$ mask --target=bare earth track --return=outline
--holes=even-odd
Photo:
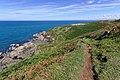
[[[80,75],[80,80],[94,80],[93,76],[94,74],[92,69],[93,67],[93,65],[91,61],[90,47],[89,45],[84,45],[83,47],[85,51],[84,50],[85,54],[85,61],[83,66],[82,73]]]

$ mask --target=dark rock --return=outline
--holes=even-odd
[[[18,56],[15,56],[11,59],[18,59]]]
[[[105,31],[103,35],[102,35],[96,40],[102,40],[107,37],[108,37],[109,33],[108,31]]]
[[[0,59],[4,58],[3,54],[2,56],[1,54]]]
[[[21,57],[19,57],[17,58],[22,60],[24,58]]]
[[[105,56],[103,57],[102,57],[101,61],[103,62],[107,62],[107,57]]]
[[[100,62],[107,62],[108,58],[107,60],[107,57],[101,54],[99,54],[98,53],[97,58]]]

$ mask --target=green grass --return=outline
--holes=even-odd
[[[59,42],[73,39],[79,36],[82,36],[90,32],[91,32],[101,29],[107,25],[109,24],[107,22],[103,23],[99,22],[93,22],[91,23],[87,23],[86,25],[72,26],[67,26],[54,28],[48,31],[48,33],[52,35],[55,39],[56,41],[55,40],[56,44]]]
[[[120,40],[119,36],[120,30],[119,32],[119,27],[116,28],[117,31],[111,31],[111,33],[108,38],[105,39],[101,41],[94,40],[102,34],[107,30],[111,30],[114,26],[115,25],[120,23],[109,21],[103,21],[101,22],[97,22],[87,23],[86,25],[72,26],[57,27],[50,30],[47,32],[50,34],[55,38],[55,41],[53,43],[46,45],[40,45],[36,47],[37,49],[35,50],[40,50],[42,53],[26,59],[14,65],[7,68],[0,72],[0,79],[5,80],[17,80],[15,79],[22,80],[68,80],[79,80],[80,74],[83,66],[84,60],[84,50],[82,47],[82,45],[87,44],[91,45],[92,49],[91,53],[92,55],[92,60],[95,68],[94,68],[97,74],[98,74],[98,78],[101,80],[116,80],[120,79],[120,57],[119,59],[120,53]],[[102,62],[104,57],[105,58],[108,60],[106,62]],[[82,35],[85,38],[81,38]],[[42,70],[41,68],[42,66]]]
[[[76,80],[79,78],[79,75],[83,65],[84,59],[84,51],[81,46],[78,38],[77,40],[73,40],[65,42],[56,46],[56,48],[52,49],[51,49],[47,51],[43,54],[41,54],[34,56],[19,63],[11,67],[6,69],[1,72],[0,73],[0,77],[3,77],[0,79],[6,79],[4,78],[10,79],[14,78],[17,79],[21,79],[25,75],[24,80],[29,79],[31,79],[31,76],[32,76],[32,79],[33,80],[38,77],[37,73],[38,75],[39,73],[39,77],[46,79],[47,79],[40,75],[41,74],[45,74],[46,72],[50,74],[49,76],[51,77],[48,77],[53,79],[51,80],[61,80],[59,79],[67,80],[68,78],[72,80],[72,78],[76,77]],[[33,70],[32,72],[33,73],[37,74],[35,75],[33,76],[28,74],[30,73],[31,75],[31,73],[30,71],[29,73],[26,72],[30,70],[29,68],[28,70],[29,66],[34,66],[32,65],[37,66],[42,66],[42,72],[36,71]],[[59,56],[63,57],[63,61],[60,57]],[[62,60],[60,62],[59,59]],[[43,62],[41,65],[42,60]],[[58,61],[56,62],[57,59]],[[48,63],[49,65],[46,64]],[[66,77],[65,75],[66,73]],[[9,78],[8,76],[9,74]],[[64,44],[66,45],[63,45]]]
[[[20,69],[26,68],[24,67],[32,64],[33,65],[37,63],[39,61],[43,60],[44,59],[48,59],[50,57],[48,55],[50,54],[46,53],[44,54],[42,54],[36,55],[30,58],[24,60],[20,62],[19,63],[12,66],[8,68],[7,68],[0,72],[0,77],[6,77],[10,74],[16,72],[18,70],[22,70]]]
[[[98,74],[98,78],[101,80],[119,80],[120,78],[120,56],[119,58],[120,54],[120,38],[109,38],[105,39],[101,41],[97,41],[93,44],[91,44],[92,46],[92,51],[93,57],[92,55],[94,66],[95,66],[95,70]],[[107,61],[104,62],[104,57],[106,57]]]

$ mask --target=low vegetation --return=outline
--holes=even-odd
[[[120,57],[119,59],[120,53],[120,37],[119,39],[120,31],[119,22],[109,21],[99,21],[101,22],[96,22],[86,23],[86,25],[68,26],[61,27],[57,27],[48,31],[48,33],[52,35],[55,39],[56,40],[52,43],[47,45],[41,45],[37,46],[37,50],[39,50],[42,52],[41,53],[30,58],[26,59],[21,62],[14,65],[8,68],[7,68],[0,72],[0,79],[3,80],[80,80],[80,74],[82,70],[84,61],[84,51],[83,46],[84,44],[88,44],[91,46],[92,50],[91,51],[92,57],[92,62],[94,66],[93,69],[95,74],[94,78],[96,79],[103,80],[119,80],[120,78]],[[110,33],[108,37],[102,40],[96,40],[98,37],[102,35],[105,31],[110,31]]]

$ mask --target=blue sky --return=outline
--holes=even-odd
[[[120,0],[0,0],[0,20],[90,20],[107,19],[115,19],[120,18]]]

